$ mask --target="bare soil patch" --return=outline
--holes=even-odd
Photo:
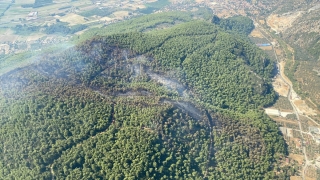
[[[36,1],[33,0],[15,0],[15,4],[32,4]]]
[[[123,19],[121,18],[125,17],[129,15],[129,12],[127,11],[116,11],[118,12],[114,12],[113,15],[114,15],[116,19]]]
[[[298,109],[299,112],[310,116],[317,115],[315,110],[314,110],[308,106],[304,100],[294,100],[293,102]]]
[[[19,37],[18,35],[17,35],[0,35],[0,42],[9,42],[7,41],[12,42],[16,41]]]
[[[227,18],[230,17],[234,14],[236,13],[232,10],[223,10],[216,15],[219,17]]]
[[[277,122],[281,122],[286,123],[298,125],[298,123],[299,122],[290,120],[280,117],[271,118]]]
[[[38,33],[36,34],[31,35],[26,38],[27,41],[34,41],[39,39],[47,35],[45,34]]]
[[[280,96],[287,97],[290,87],[282,80],[280,76],[277,76],[274,80],[272,84],[274,88],[274,89]]]
[[[302,177],[298,176],[292,176],[291,175],[290,180],[302,180]]]
[[[273,14],[271,15],[267,18],[267,22],[268,26],[270,26],[272,30],[276,31],[277,32],[282,32],[286,30],[286,29],[291,27],[293,23],[301,14],[301,12],[294,12],[296,13],[281,15],[277,14]]]
[[[70,23],[69,25],[72,26],[72,25],[83,24],[87,21],[84,20],[84,17],[77,14],[71,13],[70,14],[66,14],[68,15],[62,17],[59,19],[60,21]]]
[[[251,33],[250,35],[253,37],[262,38],[264,38],[263,34],[258,30],[256,29],[254,29]]]
[[[276,48],[275,51],[278,56],[281,56],[283,53],[284,52],[280,49]]]
[[[273,50],[272,46],[260,46],[262,47],[258,47],[263,50],[269,51]]]
[[[304,161],[304,156],[303,155],[295,154],[290,154],[289,157],[293,159],[294,160],[295,160],[300,164],[302,164]]]
[[[317,105],[309,98],[306,99],[315,107],[317,107]]]
[[[318,180],[316,178],[306,177],[305,176],[305,180]]]

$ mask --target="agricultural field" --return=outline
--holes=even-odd
[[[90,29],[105,26],[125,20],[141,14],[140,10],[148,8],[154,8],[158,10],[172,2],[164,1],[159,2],[155,0],[123,1],[116,0],[106,1],[95,1],[85,0],[81,1],[63,0],[58,0],[43,6],[36,7],[34,6],[35,0],[17,0],[12,3],[8,0],[0,2],[0,13],[3,12],[2,16],[0,16],[0,44],[2,44],[0,48],[0,53],[10,54],[33,49],[35,51],[40,50],[39,48],[48,46],[54,43],[59,43],[70,40],[74,35],[77,36]],[[36,44],[40,42],[42,44]],[[7,48],[9,45],[9,51]]]
[[[11,0],[4,0],[0,1],[0,14],[4,13],[7,9],[10,4],[11,4]]]
[[[320,66],[320,62],[318,61],[297,61],[298,65],[294,74],[298,85],[299,91],[304,97],[309,97],[307,101],[308,105],[314,108],[319,108],[320,106],[320,77],[316,71],[313,70]]]
[[[249,36],[250,40],[254,42],[256,44],[260,44],[269,43],[269,40],[268,40],[266,35],[257,28],[255,28],[251,33]],[[274,59],[275,61],[275,58],[273,46],[261,46],[260,48],[266,52],[270,58]]]

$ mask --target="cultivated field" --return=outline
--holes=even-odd
[[[59,18],[60,21],[69,23],[70,27],[71,26],[79,24],[84,24],[86,23],[86,19],[85,21],[84,17],[74,13],[69,13],[71,14],[68,14],[64,16]]]
[[[301,91],[302,92],[306,93],[310,99],[308,105],[310,104],[311,107],[315,107],[315,105],[319,106],[320,104],[320,77],[316,74],[318,73],[312,70],[316,67],[320,67],[320,63],[318,60],[317,62],[311,61],[301,61],[294,75],[300,85]]]

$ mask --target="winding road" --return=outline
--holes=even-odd
[[[292,96],[293,98],[294,90],[292,84],[292,82],[285,76],[284,71],[284,67],[281,67],[281,64],[275,49],[274,45],[272,45],[273,50],[277,61],[278,73],[283,82],[289,86],[289,90],[287,96],[288,100],[290,103],[293,109],[295,114],[298,121],[299,127],[299,131],[301,135],[301,136],[303,140],[303,132],[301,122],[297,108],[293,101]],[[309,164],[310,165],[311,165],[311,161],[309,160],[306,152],[306,148],[304,144],[302,144],[302,151],[305,159],[305,163],[302,169],[301,174],[303,180],[305,180],[305,171]],[[267,31],[260,26],[259,25],[259,29],[263,31],[264,33],[269,34]],[[262,32],[262,34],[266,40],[267,39],[270,43],[273,41],[270,41]],[[312,119],[307,116],[306,117],[310,119]],[[255,24],[257,24],[256,22]]]

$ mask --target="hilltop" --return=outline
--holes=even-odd
[[[250,42],[237,27],[242,22],[251,22],[243,16],[216,24],[199,19],[194,21],[188,14],[178,13],[170,13],[171,19],[178,20],[163,28],[154,28],[167,24],[168,13],[140,17],[132,21],[140,22],[140,31],[118,33],[110,33],[103,28],[88,32],[77,38],[78,44],[63,51],[56,51],[38,56],[37,61],[2,74],[0,78],[1,115],[0,138],[0,157],[4,160],[1,164],[0,178],[51,179],[102,179],[106,177],[113,179],[281,179],[291,175],[286,166],[279,167],[287,153],[285,144],[276,125],[261,109],[275,102],[277,97],[271,86],[271,80],[274,63],[264,52]],[[117,32],[122,28],[130,26],[130,21],[109,28]]]

